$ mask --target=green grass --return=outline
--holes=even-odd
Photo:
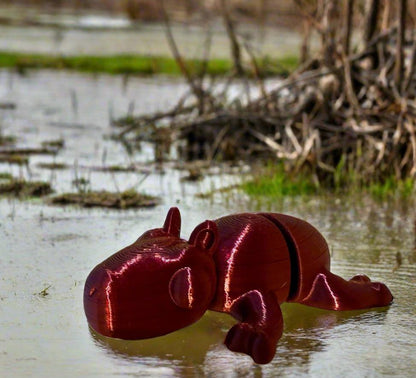
[[[299,64],[299,60],[298,56],[294,55],[286,55],[288,56],[283,56],[276,59],[271,58],[267,56],[259,60],[258,64],[259,64],[263,76],[267,77],[268,76],[281,76],[286,77],[293,71],[297,68]]]
[[[396,198],[405,199],[410,199],[415,193],[415,182],[413,178],[399,179],[392,176],[375,181],[364,183],[364,178],[360,178],[356,176],[343,176],[338,170],[334,175],[334,182],[327,185],[324,183],[317,183],[317,179],[313,177],[311,173],[297,173],[296,175],[286,172],[282,166],[266,168],[263,172],[255,174],[253,178],[245,182],[241,185],[241,189],[250,196],[256,198],[267,197],[272,198],[331,193],[335,194],[360,195],[366,194],[377,200],[388,200]]]
[[[365,193],[376,199],[385,200],[395,198],[410,198],[415,192],[415,181],[412,177],[404,178],[398,178],[393,175],[374,178],[369,178],[358,171],[348,164],[346,155],[342,155],[336,168],[332,178],[332,183],[328,186],[336,193],[361,194]]]
[[[313,182],[312,177],[305,175],[291,175],[285,172],[281,166],[277,168],[269,168],[263,173],[255,176],[253,179],[243,183],[241,188],[249,195],[255,197],[279,197],[315,194],[319,191],[317,185]]]
[[[28,69],[61,69],[92,73],[122,74],[141,75],[164,74],[176,76],[182,74],[174,59],[167,57],[141,56],[135,55],[95,56],[58,56],[35,54],[4,52],[0,52],[0,68],[16,68],[19,72],[23,72]],[[285,75],[296,67],[297,63],[297,57],[284,57],[274,61],[269,58],[265,58],[259,62],[260,66],[263,71],[264,76],[277,75],[281,74]],[[229,73],[232,68],[231,60],[223,59],[211,59],[207,66],[207,73],[212,76],[220,76]],[[199,73],[203,64],[200,60],[189,60],[187,63],[192,73]]]
[[[370,184],[363,189],[373,197],[382,200],[392,198],[392,197],[409,198],[414,194],[415,190],[415,183],[413,179],[409,178],[397,180],[397,179],[393,177],[389,177],[381,182],[375,182]]]

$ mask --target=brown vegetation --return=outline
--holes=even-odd
[[[0,4],[26,5],[53,9],[62,8],[80,10],[100,10],[115,13],[124,13],[133,20],[154,21],[159,21],[163,19],[160,6],[162,0],[49,0],[0,0]],[[299,10],[296,6],[296,0],[227,0],[226,2],[233,16],[242,21],[255,21],[261,23],[266,23],[294,28],[301,27]],[[219,14],[221,0],[163,0],[164,5],[168,10],[172,19],[182,21],[205,18],[209,15],[215,16]],[[385,0],[391,10],[382,15],[384,23],[389,14],[395,13],[399,1]],[[408,0],[408,12],[415,20],[416,10],[416,0]],[[302,2],[305,9],[315,6],[320,0],[310,0]],[[356,2],[362,9],[368,0],[360,0]],[[338,3],[344,3],[349,1],[345,0]]]
[[[5,163],[18,165],[23,166],[27,166],[29,163],[29,157],[24,155],[22,155],[15,153],[1,154],[0,152],[0,163]]]
[[[106,191],[92,191],[72,193],[66,193],[52,197],[49,201],[51,204],[60,205],[77,205],[88,208],[91,207],[97,207],[121,209],[144,207],[152,207],[159,204],[159,198],[139,193],[132,189],[118,193],[114,193]]]
[[[65,8],[79,11],[88,10],[97,10],[127,15],[131,19],[135,21],[160,21],[164,19],[161,10],[162,1],[172,19],[178,21],[196,21],[205,20],[209,17],[215,17],[220,14],[221,0],[94,0],[0,0],[0,4],[26,5],[53,9]],[[302,24],[299,11],[296,6],[296,0],[225,0],[232,16],[240,21],[254,21],[261,24],[267,23],[291,28],[302,29]],[[397,7],[398,1],[385,0],[391,11],[383,14],[383,23],[388,15],[394,13]],[[412,18],[416,20],[416,0],[408,0],[408,11]],[[320,0],[302,1],[304,8],[314,7]],[[360,0],[356,2],[362,9],[368,0]],[[339,3],[349,2],[344,0]]]
[[[303,48],[303,64],[286,80],[271,90],[266,90],[260,75],[255,57],[251,54],[253,71],[257,76],[261,97],[252,99],[248,90],[246,101],[227,102],[225,97],[213,92],[200,77],[191,76],[172,39],[171,45],[190,86],[195,103],[189,107],[189,99],[182,99],[175,108],[166,112],[137,118],[126,127],[122,136],[136,133],[150,124],[158,124],[161,130],[169,130],[187,143],[184,155],[187,159],[245,159],[261,155],[284,163],[290,171],[308,170],[321,182],[333,184],[342,177],[368,183],[393,176],[399,179],[416,176],[416,76],[416,40],[414,34],[405,34],[407,0],[399,0],[397,10],[389,6],[390,2],[381,0],[368,0],[363,10],[359,1],[347,0],[344,6],[336,0],[296,0],[296,4],[305,19],[305,42]],[[321,48],[317,56],[313,56],[309,47],[309,34],[317,33],[321,41]],[[367,26],[361,36],[353,27],[359,20]],[[237,41],[239,48],[244,48],[230,27],[229,31],[232,47]],[[238,54],[234,54],[236,74],[240,74],[238,67]]]
[[[45,8],[55,9],[62,8],[80,10],[100,10],[115,13],[124,14],[134,21],[159,21],[163,19],[160,6],[162,0],[60,0],[56,1],[46,0],[0,0],[0,4],[20,4]],[[250,0],[226,0],[233,15],[244,21],[256,20],[260,22],[264,22],[268,20],[275,21],[292,28],[294,24],[293,20],[298,18],[293,5],[292,0],[283,0],[279,1],[263,0],[256,1]],[[163,0],[163,5],[167,8],[172,19],[178,21],[188,21],[204,19],[218,15],[218,4],[217,0],[204,1],[202,0]]]
[[[35,197],[42,197],[52,193],[52,189],[50,184],[46,182],[34,181],[28,181],[21,179],[11,178],[7,180],[0,180],[0,195],[11,196],[20,198]]]

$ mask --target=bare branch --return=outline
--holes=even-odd
[[[231,47],[231,52],[234,65],[235,72],[237,76],[244,76],[244,69],[242,65],[241,49],[235,32],[235,26],[226,2],[228,0],[220,0],[220,7],[225,26],[229,39]]]

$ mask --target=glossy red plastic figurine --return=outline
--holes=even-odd
[[[168,214],[163,227],[145,232],[136,242],[113,255],[93,269],[86,281],[84,293],[84,307],[89,324],[96,331],[105,336],[126,339],[143,339],[163,335],[191,324],[199,319],[208,309],[228,313],[240,321],[229,330],[224,343],[230,350],[249,354],[256,363],[268,363],[273,359],[278,341],[282,334],[283,322],[280,306],[281,302],[294,302],[330,310],[354,310],[389,305],[393,298],[388,288],[383,283],[371,282],[366,275],[358,275],[347,281],[330,272],[330,258],[327,243],[321,234],[309,223],[291,216],[273,213],[245,213],[226,216],[214,221],[206,221],[195,228],[188,242],[180,238],[181,217],[178,208],[171,208]]]

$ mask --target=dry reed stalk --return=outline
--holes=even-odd
[[[168,123],[171,131],[180,139],[186,141],[186,150],[183,156],[190,158],[201,157],[211,160],[217,158],[235,160],[261,156],[283,161],[296,172],[306,167],[316,174],[319,180],[333,182],[341,170],[347,175],[353,168],[363,182],[369,182],[394,175],[398,178],[414,177],[416,173],[416,79],[415,75],[416,43],[413,35],[413,46],[408,60],[399,60],[408,44],[404,30],[404,16],[407,2],[402,0],[398,27],[378,29],[377,22],[367,28],[359,52],[352,54],[352,21],[358,10],[353,1],[348,1],[342,24],[346,28],[333,28],[328,21],[337,18],[339,10],[333,0],[320,0],[315,11],[304,10],[309,25],[323,35],[323,49],[321,55],[305,63],[287,79],[282,81],[274,88],[267,90],[261,82],[259,98],[251,99],[247,90],[247,101],[222,101],[221,96],[213,95],[212,89],[203,88],[200,81],[201,90],[194,93],[196,100],[195,105],[183,102],[172,110],[136,119],[133,124],[125,125],[123,136],[136,135],[150,124],[158,124],[157,129]],[[368,14],[363,15],[366,20],[377,20],[380,14],[380,1],[370,0]],[[261,77],[255,56],[247,49],[257,76]],[[297,5],[302,7],[305,1],[296,0]],[[199,103],[211,105],[200,108]],[[343,36],[346,29],[349,36]]]

